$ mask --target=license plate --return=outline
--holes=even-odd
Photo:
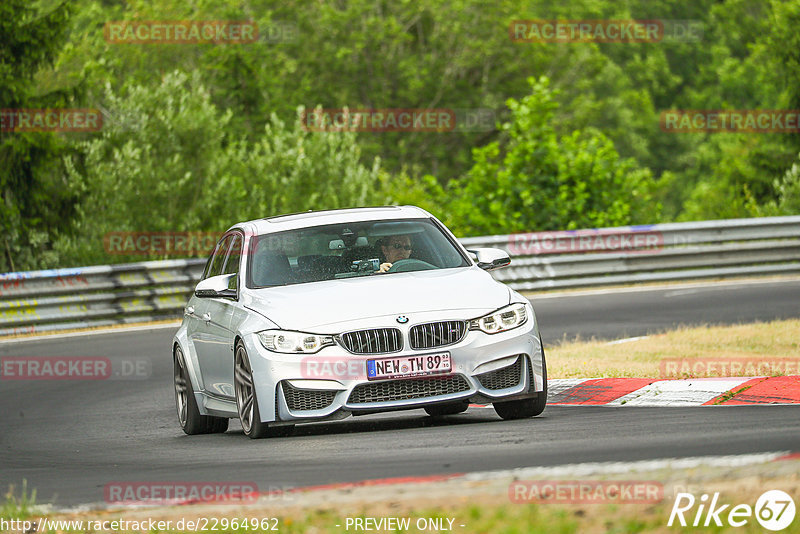
[[[369,380],[422,376],[447,373],[451,371],[451,360],[449,352],[431,354],[416,356],[407,356],[367,360],[367,376]]]

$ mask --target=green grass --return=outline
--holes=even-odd
[[[411,528],[399,532],[435,532],[416,529],[416,521],[420,518],[454,519],[452,532],[470,534],[572,534],[601,532],[619,534],[657,532],[728,532],[742,534],[763,532],[757,522],[750,520],[746,526],[738,528],[725,526],[720,528],[666,527],[672,503],[670,499],[654,505],[598,504],[591,505],[581,504],[564,505],[548,504],[514,504],[495,497],[486,502],[474,502],[443,507],[417,506],[401,502],[385,503],[377,511],[364,506],[357,512],[349,512],[339,509],[306,509],[280,514],[277,532],[292,534],[338,534],[346,532],[359,532],[352,527],[345,531],[345,518],[379,518],[394,517],[411,519]],[[26,519],[39,516],[35,509],[35,492],[27,493],[27,487],[23,485],[21,497],[16,497],[12,488],[6,496],[0,515],[6,519]],[[90,511],[72,517],[87,520],[126,518],[126,512]],[[198,516],[197,511],[188,506],[169,509],[166,517],[163,509],[154,512],[154,518]],[[238,517],[263,517],[269,515],[266,511],[245,508],[236,512]],[[800,533],[800,517],[782,532],[786,534]],[[220,530],[216,532],[276,532],[261,530]],[[453,499],[463,502],[465,498],[454,494]],[[142,521],[143,517],[139,510],[137,519]],[[170,534],[181,534],[171,530]]]
[[[642,378],[692,378],[696,376],[666,374],[664,365],[670,362],[717,361],[725,362],[736,361],[747,362],[752,370],[760,362],[771,363],[776,371],[772,375],[778,376],[783,374],[796,375],[800,366],[800,350],[798,350],[797,333],[800,329],[800,319],[790,319],[725,326],[683,327],[619,344],[610,344],[606,341],[564,341],[547,348],[549,377],[555,378],[637,377]],[[753,374],[744,367],[738,376],[761,376],[763,371],[755,370]],[[719,368],[716,373],[698,376],[718,376],[722,372]]]
[[[35,490],[31,491],[30,495],[28,495],[27,482],[23,481],[20,497],[16,497],[16,488],[12,485],[7,492],[0,508],[0,517],[8,519],[27,519],[33,515],[36,496]]]

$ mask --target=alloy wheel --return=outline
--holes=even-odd
[[[249,434],[253,425],[254,407],[254,401],[252,372],[245,349],[241,345],[237,347],[235,361],[235,391],[237,407],[240,420],[245,434]]]
[[[182,427],[186,427],[187,421],[188,391],[188,383],[186,370],[182,352],[178,348],[175,354],[174,377],[174,383],[176,398],[176,405],[179,422]]]

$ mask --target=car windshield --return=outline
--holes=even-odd
[[[346,223],[311,227],[257,236],[250,248],[247,287],[258,288],[364,276],[388,276],[392,273],[462,267],[470,265],[454,243],[430,219],[401,219]]]

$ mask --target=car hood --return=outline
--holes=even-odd
[[[246,307],[263,315],[283,329],[308,330],[361,319],[370,319],[382,316],[454,310],[471,310],[480,313],[491,311],[510,303],[510,290],[479,268],[450,269],[376,275],[268,288],[247,291],[242,302]]]

